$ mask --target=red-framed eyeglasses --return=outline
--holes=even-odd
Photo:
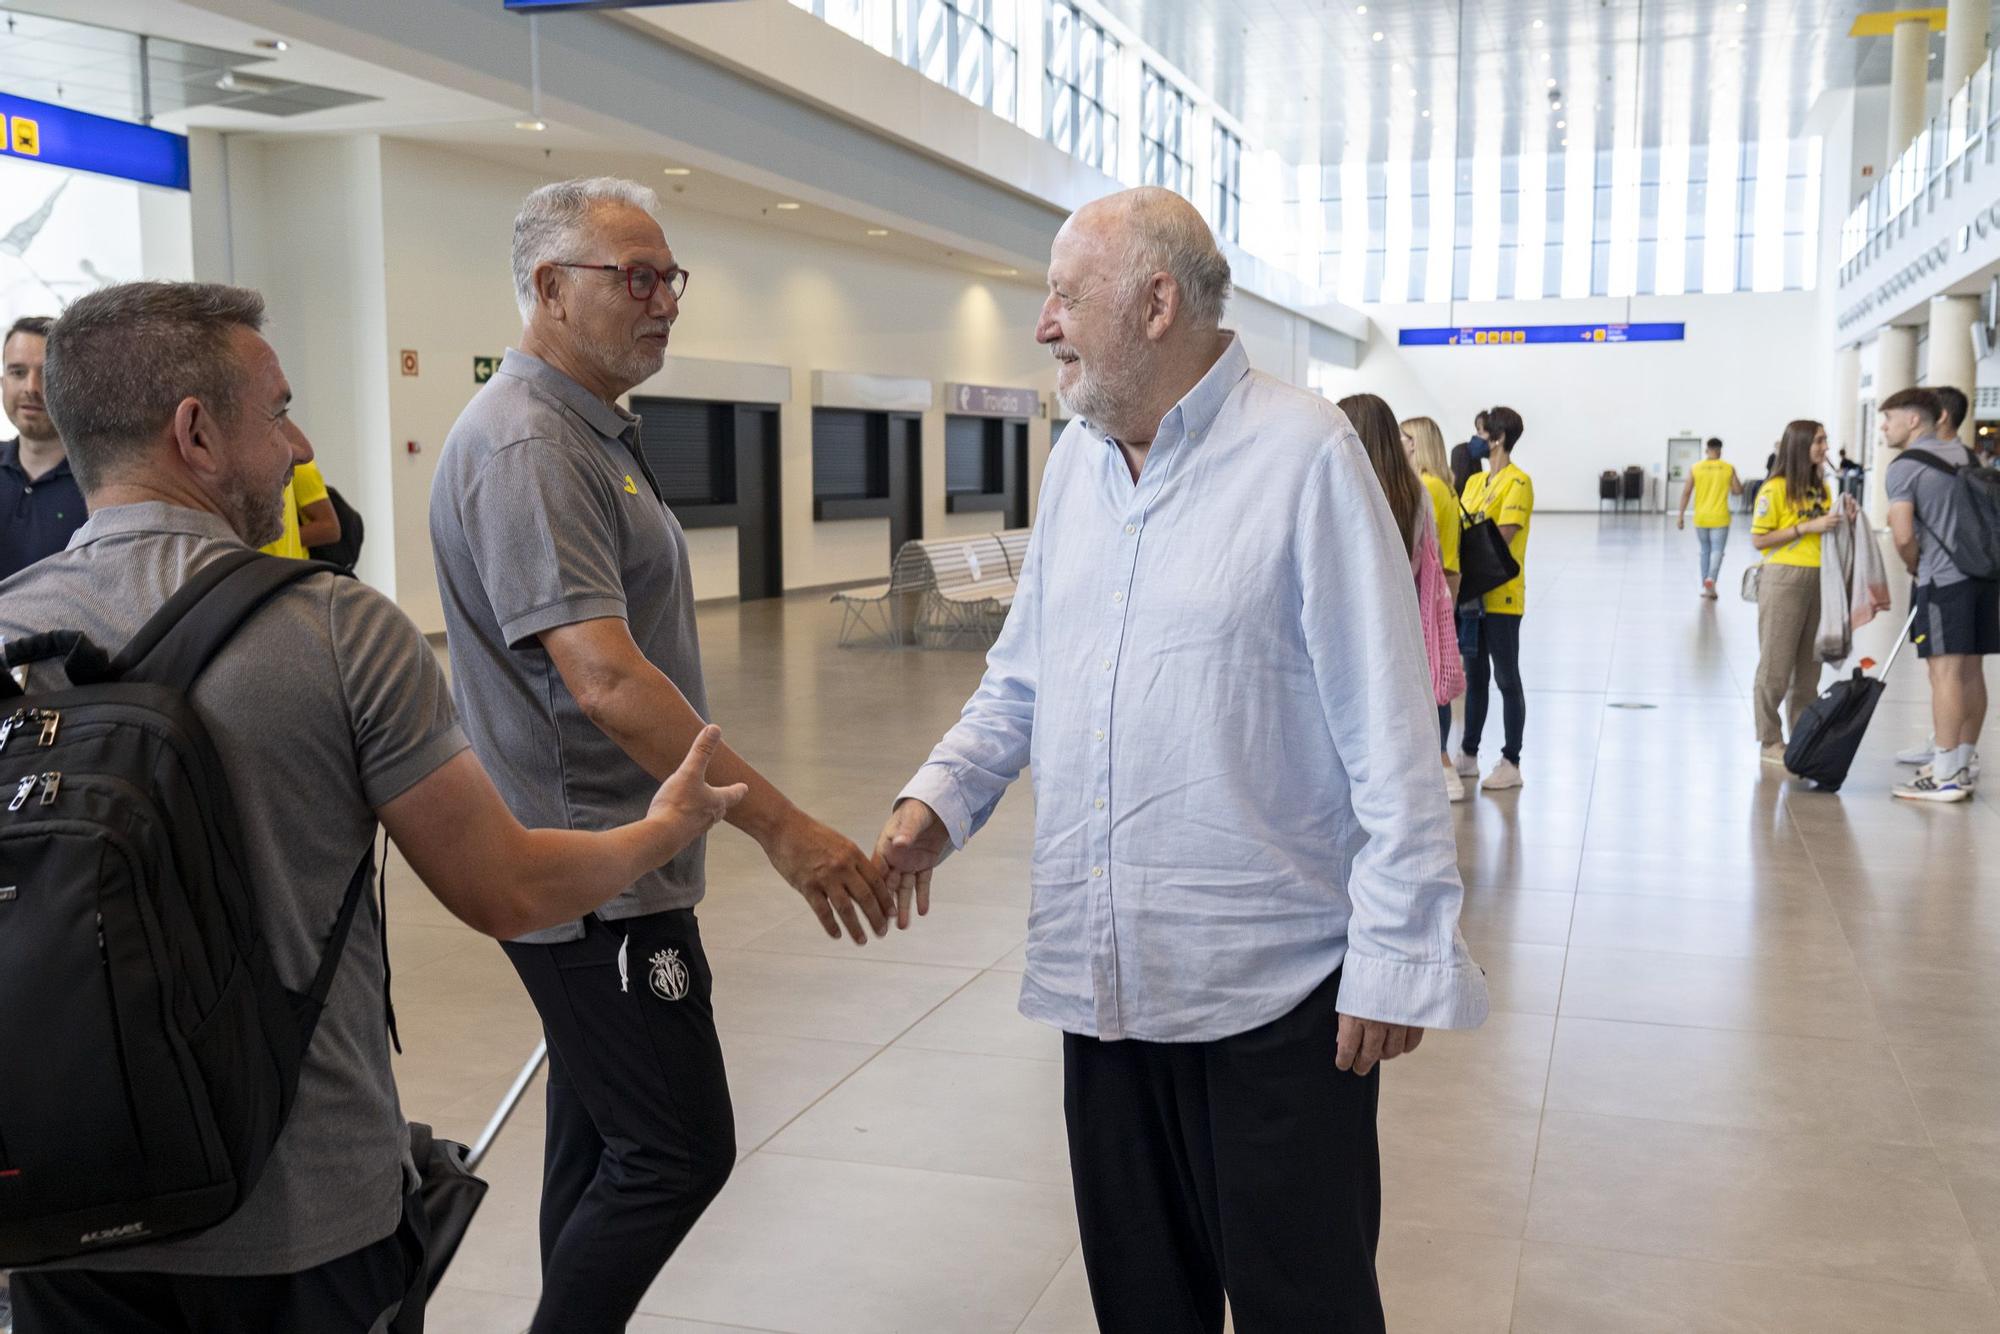
[[[643,264],[624,266],[608,264],[588,264],[569,262],[555,262],[555,266],[617,273],[623,275],[627,292],[632,299],[639,301],[649,300],[661,284],[665,283],[671,296],[678,302],[688,286],[689,270],[676,266],[665,271]]]

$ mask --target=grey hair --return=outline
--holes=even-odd
[[[513,225],[512,268],[517,306],[525,323],[535,307],[534,273],[544,263],[574,261],[583,242],[582,231],[594,209],[609,204],[627,205],[655,215],[659,208],[657,192],[630,180],[614,177],[568,179],[539,187],[525,199]]]
[[[193,282],[132,282],[97,290],[75,300],[49,331],[45,357],[45,399],[83,491],[92,492],[111,481],[119,466],[141,456],[173,419],[180,403],[191,396],[228,423],[235,420],[243,368],[230,339],[236,326],[261,331],[266,307],[260,293],[244,288]]]
[[[1130,226],[1128,260],[1135,282],[1162,270],[1172,276],[1179,287],[1187,314],[1197,328],[1213,329],[1219,326],[1232,291],[1231,267],[1221,252],[1209,227],[1190,203],[1174,192],[1161,187],[1142,187],[1125,192],[1126,216]]]

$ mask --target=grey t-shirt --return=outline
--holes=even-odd
[[[306,990],[354,870],[373,845],[377,808],[410,789],[466,747],[432,648],[392,602],[356,580],[318,573],[280,593],[235,634],[197,680],[191,697],[220,754],[238,810],[260,919],[281,983]],[[212,1275],[277,1274],[315,1267],[380,1240],[398,1227],[408,1154],[384,1025],[382,948],[371,907],[355,923],[302,1069],[297,1101],[260,1181],[242,1208],[219,1226],[188,1238],[89,1257],[89,1269]],[[48,629],[77,629],[113,653],[194,573],[241,543],[222,518],[162,502],[101,509],[74,536],[71,546],[0,585],[0,631],[10,639]],[[59,671],[52,663],[31,668],[33,685]]]
[[[542,632],[587,620],[621,617],[642,654],[668,677],[701,716],[707,716],[686,539],[654,488],[637,447],[639,419],[599,399],[548,363],[511,349],[496,373],[475,395],[446,438],[431,494],[430,527],[453,667],[452,690],[473,745],[515,815],[527,826],[606,830],[643,818],[659,783],[587,718],[537,637]],[[699,840],[596,911],[606,921],[695,905],[704,894],[704,841]],[[552,944],[582,936],[581,921],[522,938]]]
[[[1954,478],[1906,456],[1920,450],[1953,465],[1966,466],[1972,457],[1962,444],[1926,439],[1909,444],[1888,466],[1884,487],[1890,502],[1911,502],[1916,510],[1919,555],[1918,584],[1951,585],[1969,578],[1952,560],[1944,544],[1956,541],[1961,508]]]

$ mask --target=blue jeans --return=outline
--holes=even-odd
[[[1715,527],[1697,527],[1696,531],[1702,572],[1704,582],[1719,579],[1724,553],[1730,533],[1729,526]]]

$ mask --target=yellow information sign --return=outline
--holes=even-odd
[[[9,142],[14,153],[26,156],[40,156],[39,123],[33,119],[16,115],[9,119]]]

